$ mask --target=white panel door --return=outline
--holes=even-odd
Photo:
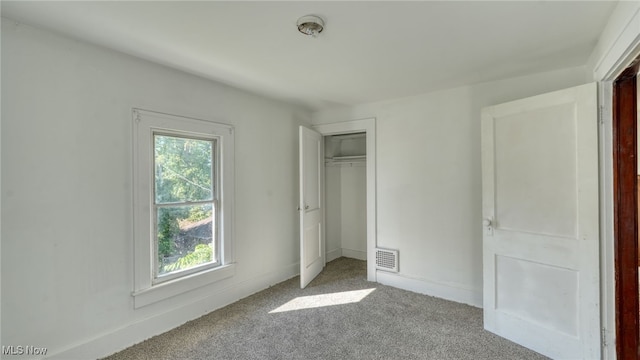
[[[321,271],[325,265],[324,232],[324,198],[323,194],[324,164],[324,145],[322,135],[301,125],[299,134],[300,164],[300,199],[299,203],[300,225],[300,272],[301,288],[306,287]]]
[[[484,327],[488,330],[547,356],[559,359],[600,359],[599,260],[597,116],[596,83],[581,86],[490,107],[482,110],[483,230]]]

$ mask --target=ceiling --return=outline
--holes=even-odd
[[[404,97],[442,89],[585,64],[616,3],[612,1],[433,1],[425,2],[331,1],[235,2],[203,1],[116,1],[27,2],[2,0],[1,5],[2,16],[16,21],[39,26],[250,91],[304,105],[313,110]],[[300,34],[296,28],[297,18],[309,14],[319,15],[325,22],[325,30],[316,39]]]

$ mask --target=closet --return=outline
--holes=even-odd
[[[366,173],[366,133],[361,133],[344,134],[325,136],[325,204],[326,262],[342,256],[363,260],[367,260],[367,242]]]

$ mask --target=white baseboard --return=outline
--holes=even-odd
[[[326,262],[329,262],[334,260],[338,258],[343,256],[342,249],[340,248],[326,252]]]
[[[188,321],[198,318],[210,312],[223,307],[278,283],[299,275],[299,262],[283,267],[278,270],[236,284],[205,298],[201,298],[189,303],[143,320],[128,324],[122,327],[85,340],[81,343],[75,344],[51,353],[47,358],[64,360],[77,359],[94,359],[107,356],[159,334],[163,333],[183,324]]]
[[[470,305],[476,307],[482,308],[482,295],[481,291],[445,284],[435,282],[424,279],[416,278],[384,271],[376,271],[377,281],[382,284],[391,286],[410,291],[440,298]]]
[[[366,251],[362,251],[343,248],[342,249],[342,256],[344,257],[367,261],[367,255]]]
[[[340,257],[344,257],[367,261],[367,255],[366,251],[362,251],[343,248],[339,248],[326,252],[326,263],[336,259]]]

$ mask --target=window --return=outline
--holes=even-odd
[[[155,219],[153,239],[156,258],[154,281],[159,282],[167,280],[198,270],[199,266],[215,266],[218,262],[219,249],[217,226],[216,186],[214,180],[218,180],[215,167],[219,162],[214,155],[214,150],[217,144],[216,139],[179,136],[171,133],[157,132],[153,134],[154,146],[154,185],[153,218]]]
[[[135,306],[139,307],[233,275],[232,256],[231,252],[233,185],[233,127],[223,124],[134,109],[134,232],[135,254]]]

